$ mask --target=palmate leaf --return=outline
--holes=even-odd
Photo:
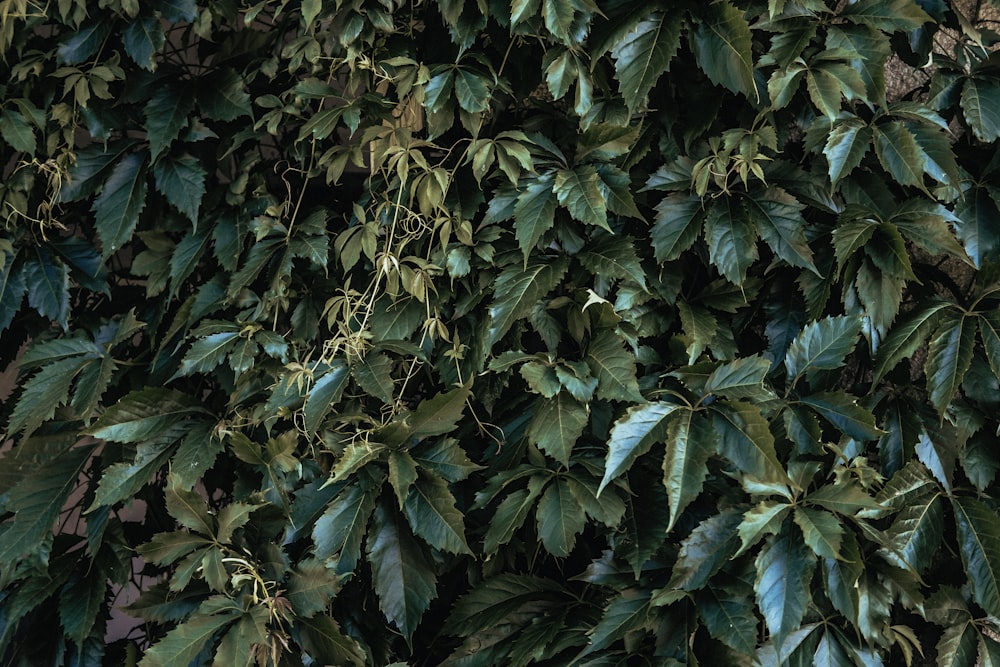
[[[883,432],[875,426],[874,417],[871,412],[859,405],[854,397],[844,392],[835,391],[817,393],[799,398],[800,402],[812,408],[824,418],[845,434],[858,440],[873,440],[879,438]]]
[[[997,615],[1000,611],[1000,524],[996,511],[991,509],[981,501],[972,497],[954,496],[951,503],[955,519],[959,549],[964,567],[973,591],[974,599],[988,614]]]
[[[886,35],[872,26],[843,24],[839,26],[832,26],[827,35],[826,45],[828,49],[846,49],[856,53],[857,57],[851,59],[850,64],[859,73],[867,92],[867,99],[877,104],[885,104],[885,64],[891,53],[890,41]]]
[[[151,387],[131,392],[106,410],[87,432],[94,437],[119,442],[137,442],[163,435],[169,426],[174,426],[186,416],[201,414],[210,415],[199,402],[179,391]]]
[[[741,542],[740,548],[735,555],[739,555],[758,542],[766,535],[776,535],[781,528],[786,514],[792,509],[790,505],[771,500],[759,502],[755,507],[744,513],[742,521],[737,529]]]
[[[542,481],[538,478],[533,478],[527,489],[519,489],[509,494],[498,506],[494,513],[484,538],[483,547],[487,554],[495,554],[501,546],[508,543],[513,537],[514,533],[522,527],[530,511],[534,507],[543,487]]]
[[[950,304],[942,299],[930,299],[898,321],[889,331],[879,348],[873,374],[873,383],[877,383],[902,360],[910,358],[919,347],[925,342],[939,319],[941,314]]]
[[[561,391],[551,398],[540,397],[536,401],[534,415],[527,431],[527,436],[530,442],[568,468],[573,446],[583,433],[589,418],[588,406],[582,404],[567,393]]]
[[[288,577],[287,584],[287,597],[296,615],[301,618],[309,618],[327,609],[330,601],[340,588],[340,582],[339,577],[319,560],[311,557],[300,562]]]
[[[713,82],[737,93],[741,93],[756,101],[758,96],[754,79],[754,66],[751,45],[752,38],[749,26],[741,11],[727,2],[719,2],[703,6],[704,14],[694,21],[689,39],[699,67]]]
[[[612,57],[615,63],[615,70],[620,92],[630,111],[634,112],[645,104],[649,93],[661,75],[669,70],[671,60],[679,48],[683,14],[679,12],[656,12],[640,21],[612,49]]]
[[[157,191],[164,195],[168,202],[186,216],[197,229],[200,205],[206,190],[205,184],[207,173],[198,160],[188,153],[177,157],[165,156],[153,165],[154,180]]]
[[[139,663],[140,667],[167,667],[190,664],[201,652],[204,646],[215,633],[238,618],[242,611],[237,608],[226,609],[226,613],[209,614],[196,612],[193,616],[169,632],[159,641],[150,648]]]
[[[523,269],[515,265],[505,268],[498,277],[494,286],[494,299],[489,309],[491,321],[488,339],[488,345],[493,346],[505,335],[515,321],[528,316],[535,304],[560,282],[567,268],[567,261],[560,259],[551,262],[535,261],[530,263]]]
[[[667,587],[675,590],[693,591],[703,588],[712,576],[721,569],[737,549],[737,529],[743,519],[741,513],[735,509],[729,509],[701,521],[682,542]]]
[[[836,559],[840,558],[840,548],[843,535],[843,527],[840,519],[828,512],[819,509],[808,507],[796,507],[793,516],[794,521],[801,529],[805,542],[818,557]]]
[[[925,367],[927,378],[927,387],[930,400],[940,414],[944,414],[959,388],[972,360],[978,317],[949,312],[944,315],[943,320],[930,342]]]
[[[890,538],[893,549],[886,551],[885,556],[902,567],[918,573],[923,572],[930,565],[932,557],[939,547],[943,535],[944,519],[944,501],[939,494],[935,493],[927,496],[919,501],[905,505],[896,516],[886,534]]]
[[[714,200],[709,207],[705,222],[705,238],[709,248],[711,261],[732,284],[740,285],[745,281],[747,269],[758,259],[757,243],[757,232],[747,215],[746,211],[735,198],[724,197]]]
[[[594,335],[588,346],[585,360],[594,375],[598,380],[597,395],[600,399],[611,400],[641,402],[645,400],[640,393],[636,377],[636,365],[634,355],[625,348],[623,342],[613,329],[602,329]]]
[[[978,140],[989,143],[1000,139],[1000,80],[993,77],[982,77],[974,75],[968,78],[962,88],[960,101],[965,119]]]
[[[374,494],[362,488],[360,484],[354,483],[345,487],[330,504],[328,508],[316,522],[312,531],[316,559],[325,560],[337,557],[335,570],[337,574],[346,574],[354,571],[360,556],[362,542],[370,518],[375,508],[375,499]]]
[[[771,363],[766,359],[758,355],[754,355],[736,360],[718,367],[710,374],[705,383],[704,391],[706,395],[715,394],[732,399],[750,398],[755,399],[765,399],[773,396],[773,392],[764,385],[764,380],[770,369]]]
[[[128,153],[115,165],[99,196],[94,199],[92,208],[95,214],[97,230],[102,242],[102,259],[107,259],[130,240],[138,222],[139,216],[145,205],[148,186],[146,176],[146,153]]]
[[[840,62],[820,61],[813,64],[806,73],[807,90],[814,105],[831,121],[839,116],[842,98],[849,100],[865,97],[865,89],[863,81],[857,71],[847,64]]]
[[[860,318],[852,316],[834,316],[815,321],[806,326],[790,345],[785,358],[785,366],[789,377],[795,378],[810,370],[834,369],[843,365],[845,357],[855,349],[861,330]]]
[[[721,585],[710,584],[695,593],[695,605],[702,620],[711,636],[743,655],[754,655],[758,639],[757,617],[754,613],[753,596],[752,588],[741,581],[735,580]]]
[[[743,472],[763,481],[787,483],[788,478],[777,457],[774,445],[774,438],[765,419],[756,405],[741,401],[721,401],[710,405],[713,424],[718,439],[716,445],[718,453],[730,460]]]
[[[45,421],[53,417],[57,408],[67,402],[71,383],[84,366],[92,362],[84,356],[74,356],[55,361],[45,366],[37,373],[24,383],[23,390],[12,413],[6,430],[12,434],[20,431],[24,437],[29,436]]]
[[[375,591],[379,600],[379,605],[388,620],[397,627],[408,643],[421,618],[433,599],[437,596],[437,580],[432,563],[410,531],[409,527],[397,513],[392,503],[382,502],[376,506],[367,548],[368,561],[371,565]]]
[[[464,516],[455,506],[455,500],[445,480],[433,474],[422,473],[411,487],[404,504],[403,510],[414,533],[436,548],[448,552],[458,554],[472,554],[465,537]]]
[[[23,280],[27,287],[28,304],[42,316],[58,323],[64,330],[68,328],[70,312],[70,271],[68,265],[55,257],[45,246],[37,245],[23,264]]]
[[[599,186],[601,182],[594,165],[584,164],[571,169],[563,169],[556,173],[553,189],[560,205],[564,206],[575,220],[587,225],[597,226],[610,232],[607,220],[607,207]]]
[[[526,261],[533,250],[546,232],[553,227],[558,200],[554,191],[555,176],[550,171],[529,180],[518,195],[514,210],[515,237]]]
[[[675,412],[667,422],[667,431],[664,437],[665,451],[663,462],[663,483],[667,493],[670,509],[667,531],[673,527],[688,504],[700,494],[704,480],[708,472],[707,463],[710,456],[715,453],[714,436],[708,419],[692,410],[686,409]]]
[[[954,222],[956,234],[963,244],[965,251],[977,268],[981,268],[985,262],[994,259],[1000,251],[1000,208],[998,208],[996,192],[993,188],[975,187],[965,193],[964,197],[957,205],[955,211],[957,218]]]
[[[852,117],[845,120],[837,122],[831,131],[822,152],[828,161],[828,172],[831,184],[834,188],[842,178],[849,176],[854,169],[858,167],[870,149],[873,136],[871,128],[862,120],[856,117]]]
[[[755,226],[761,237],[781,259],[791,265],[810,270],[815,274],[821,275],[813,261],[813,253],[808,244],[805,233],[806,223],[802,216],[803,205],[781,188],[771,187],[760,197],[745,197],[744,203],[749,219]]]
[[[809,585],[816,562],[815,557],[803,541],[791,529],[788,521],[778,535],[770,539],[756,559],[756,578],[754,586],[757,602],[774,642],[780,645],[790,633],[798,628],[810,602],[810,592]]]
[[[627,237],[604,234],[598,235],[577,255],[582,266],[594,275],[614,279],[627,279],[634,283],[644,290],[647,288],[645,272],[640,264],[633,244]]]
[[[675,260],[694,244],[701,232],[705,214],[701,198],[693,194],[673,193],[661,201],[656,207],[657,213],[650,234],[655,257],[660,263]]]
[[[923,176],[925,169],[925,156],[914,135],[901,120],[893,120],[888,122],[879,124],[874,127],[874,137],[876,154],[884,169],[900,184],[923,187]]]
[[[560,477],[548,485],[538,502],[536,510],[536,519],[538,534],[543,546],[553,556],[566,557],[572,552],[577,537],[586,525],[585,511],[575,496],[567,479]]]

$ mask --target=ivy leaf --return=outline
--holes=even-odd
[[[529,483],[529,489],[519,489],[511,493],[499,504],[490,521],[484,538],[483,549],[488,554],[495,554],[501,546],[508,543],[513,537],[515,532],[522,527],[530,510],[534,507],[543,487],[537,483]]]
[[[161,21],[153,15],[142,15],[134,19],[123,29],[122,34],[123,45],[126,52],[138,66],[149,71],[154,71],[156,67],[154,56],[158,53],[165,43],[165,34]]]
[[[394,624],[409,644],[421,618],[437,594],[437,580],[432,564],[410,532],[409,527],[399,517],[390,503],[378,503],[375,511],[367,549],[368,561],[371,565],[375,591],[379,600],[379,605],[388,620]]]
[[[0,334],[8,328],[21,307],[27,288],[25,273],[22,269],[23,264],[15,266],[13,258],[7,257],[0,271]]]
[[[937,665],[944,667],[962,667],[966,665],[975,665],[978,659],[978,649],[977,634],[972,624],[968,622],[960,622],[945,627],[935,648],[938,658]]]
[[[850,60],[850,65],[858,72],[867,91],[867,99],[881,105],[885,105],[885,64],[891,53],[890,41],[882,32],[868,25],[844,25],[832,26],[827,35],[826,47],[832,50],[842,49],[852,51],[857,55]]]
[[[613,329],[601,329],[588,344],[585,360],[598,380],[597,397],[607,400],[644,402],[637,383],[635,357],[625,349],[622,341]]]
[[[231,609],[226,613],[210,615],[197,612],[187,620],[170,631],[147,651],[139,663],[139,667],[169,667],[173,665],[190,664],[201,652],[206,643],[221,629],[235,620],[240,612],[236,609]]]
[[[707,463],[710,456],[716,452],[712,429],[707,419],[691,410],[682,410],[667,421],[667,432],[664,438],[665,444],[665,453],[663,463],[663,481],[669,500],[670,512],[667,530],[671,530],[687,505],[700,494],[704,480],[708,472]]]
[[[147,388],[131,392],[109,407],[87,432],[94,437],[111,441],[136,443],[162,435],[186,416],[198,414],[210,414],[196,401],[181,392],[160,388]]]
[[[74,356],[55,361],[45,366],[24,384],[23,390],[11,415],[7,428],[8,433],[13,434],[20,431],[25,438],[29,436],[45,422],[53,417],[57,408],[66,403],[73,380],[89,360],[81,356]]]
[[[528,427],[527,436],[530,442],[568,468],[573,446],[582,435],[587,425],[589,416],[587,407],[566,393],[560,391],[554,397],[537,399],[533,418]]]
[[[494,300],[489,309],[491,321],[488,338],[489,346],[493,346],[505,335],[515,321],[528,316],[535,304],[560,282],[567,268],[566,260],[557,260],[550,262],[534,261],[522,270],[516,265],[505,268],[497,278],[494,288]]]
[[[796,507],[793,514],[794,521],[802,531],[806,543],[819,558],[840,559],[840,547],[844,531],[840,520],[830,512],[808,507]]]
[[[288,577],[287,584],[287,598],[297,616],[301,618],[310,618],[327,609],[330,601],[340,588],[339,578],[318,559],[310,558],[300,562]]]
[[[821,275],[813,261],[813,253],[808,244],[805,233],[806,223],[802,216],[803,205],[785,191],[772,186],[760,197],[746,197],[744,202],[750,222],[755,225],[759,234],[779,257],[791,265],[810,270],[817,275]]]
[[[956,234],[963,244],[966,252],[977,268],[981,268],[985,262],[996,258],[1000,250],[1000,212],[994,190],[981,187],[976,187],[965,193],[965,197],[957,205],[955,211],[957,218],[954,222]]]
[[[102,259],[107,259],[130,240],[146,201],[147,185],[145,165],[147,156],[143,153],[130,153],[122,158],[114,167],[99,196],[95,198],[92,207],[96,217],[97,230],[102,242]]]
[[[742,471],[760,480],[787,483],[789,479],[777,458],[774,446],[774,437],[770,431],[768,423],[756,405],[740,401],[721,401],[710,406],[715,431],[719,438],[716,444],[719,453],[731,461]]]
[[[787,523],[780,533],[766,544],[756,559],[756,578],[754,586],[758,604],[768,628],[776,643],[780,645],[789,634],[801,624],[810,601],[810,584],[816,560],[806,544],[794,536]]]
[[[738,510],[729,509],[704,520],[697,525],[682,542],[667,587],[671,589],[693,591],[703,588],[708,582],[726,563],[735,551],[737,546],[737,528],[743,518]]]
[[[847,5],[840,10],[840,16],[846,18],[851,22],[870,26],[887,33],[915,30],[933,20],[914,0],[858,0],[857,2]]]
[[[411,488],[403,506],[404,512],[414,533],[438,549],[456,554],[472,554],[465,537],[464,518],[461,512],[456,509],[455,500],[445,480],[433,474],[421,474]]]
[[[703,15],[691,25],[690,41],[699,67],[713,82],[737,93],[741,93],[754,100],[758,99],[754,75],[754,68],[751,45],[752,39],[750,28],[743,16],[743,12],[727,2],[720,2],[703,6]]]
[[[757,620],[753,609],[752,590],[747,584],[733,582],[721,585],[710,584],[695,593],[695,604],[700,616],[711,636],[743,655],[754,655],[757,644]]]
[[[657,213],[650,234],[656,260],[660,263],[675,260],[693,245],[700,234],[705,215],[701,198],[693,194],[673,193],[661,201],[656,207]]]
[[[339,398],[347,384],[349,377],[349,367],[344,363],[339,363],[331,367],[314,379],[314,383],[307,396],[304,408],[305,428],[312,433],[317,432],[324,419]]]
[[[597,226],[610,232],[607,221],[607,207],[599,186],[601,182],[594,165],[584,164],[571,169],[562,169],[556,173],[553,189],[558,199],[559,204],[567,208],[573,218],[581,223]]]
[[[730,282],[740,286],[745,281],[747,269],[758,259],[756,230],[748,218],[745,210],[735,198],[723,197],[713,201],[708,210],[705,222],[705,236],[709,249],[711,261]]]
[[[857,404],[856,399],[844,392],[836,391],[816,393],[799,398],[800,402],[812,408],[832,424],[844,433],[853,438],[860,441],[877,439],[884,433],[875,426],[874,418],[871,412]]]
[[[809,370],[836,369],[843,365],[845,357],[853,351],[857,343],[861,329],[861,318],[850,316],[836,316],[825,318],[807,325],[791,343],[785,357],[785,366],[789,377],[796,378]]]
[[[871,127],[858,117],[852,117],[836,123],[830,133],[822,151],[828,162],[828,173],[833,188],[842,179],[850,175],[853,170],[859,166],[871,146],[873,135]]]
[[[303,647],[314,659],[324,664],[353,665],[357,667],[363,667],[366,663],[366,656],[364,651],[355,640],[343,634],[335,620],[329,616],[320,614],[310,618],[301,618],[296,622],[302,629]]]
[[[917,573],[923,572],[929,565],[941,542],[944,525],[944,502],[939,494],[934,493],[927,496],[917,502],[908,503],[902,507],[886,533],[890,539],[893,549],[886,551],[884,555],[899,566]]]
[[[530,254],[547,231],[553,227],[557,202],[557,198],[553,189],[555,177],[552,173],[545,173],[530,180],[518,196],[514,207],[515,225],[515,236],[527,262]]]
[[[698,306],[694,306],[683,300],[679,300],[676,304],[687,343],[686,350],[688,354],[688,364],[694,364],[698,359],[704,350],[711,345],[719,331],[718,320],[709,310]]]
[[[989,143],[1000,139],[1000,83],[994,78],[980,77],[975,75],[968,78],[962,88],[960,103],[966,120],[978,140]]]
[[[194,96],[188,87],[180,91],[172,87],[163,86],[158,88],[144,108],[150,155],[153,161],[179,136],[181,129],[187,126],[189,116],[195,105]]]
[[[154,180],[157,191],[164,195],[168,202],[187,217],[197,230],[199,209],[206,190],[205,184],[207,173],[196,158],[188,154],[177,157],[167,155],[153,165]]]
[[[604,475],[599,487],[598,494],[612,481],[630,468],[637,458],[649,451],[653,444],[664,439],[666,432],[666,420],[682,406],[664,402],[654,402],[631,407],[623,418],[618,420],[611,429]]]
[[[559,477],[548,485],[538,502],[536,510],[536,519],[539,538],[547,551],[554,556],[561,557],[569,556],[575,544],[577,535],[583,530],[586,524],[586,516],[583,508],[574,495],[567,479]]]
[[[649,93],[662,74],[669,71],[670,63],[680,45],[680,37],[684,16],[678,12],[656,12],[640,21],[611,49],[620,92],[629,110],[633,113],[645,104]]]
[[[773,396],[773,392],[764,386],[764,380],[770,369],[771,362],[757,354],[749,357],[742,358],[716,368],[709,376],[706,381],[704,391],[706,395],[716,394],[731,399],[749,398],[754,399],[765,399]]]
[[[463,415],[466,402],[471,393],[469,387],[460,387],[425,400],[407,417],[406,422],[411,431],[412,437],[419,438],[445,434],[453,430]]]
[[[742,521],[737,529],[741,542],[741,546],[734,556],[738,556],[757,543],[766,535],[775,535],[779,532],[786,514],[792,509],[790,505],[770,500],[759,503],[751,509],[744,513]]]
[[[627,589],[611,600],[605,607],[600,621],[588,631],[589,639],[587,646],[578,657],[583,657],[605,649],[628,634],[645,626],[649,614],[651,590]]]
[[[34,153],[36,149],[36,139],[33,129],[25,117],[16,109],[6,108],[0,115],[0,135],[7,144],[16,151],[27,153]]]
[[[315,523],[312,533],[316,559],[325,560],[337,556],[335,572],[341,575],[354,571],[360,556],[361,545],[369,520],[375,508],[375,500],[374,495],[361,488],[360,484],[354,483],[345,487],[330,504],[326,511]]]
[[[631,241],[626,237],[607,234],[599,234],[577,256],[581,264],[594,275],[614,279],[628,279],[644,290],[647,290],[646,276]]]
[[[942,416],[944,415],[971,364],[975,340],[977,317],[948,312],[930,342],[925,367],[930,401]]]
[[[877,383],[903,359],[909,359],[926,340],[940,318],[941,312],[949,306],[947,301],[932,299],[909,313],[891,328],[879,348],[873,374],[873,383]]]
[[[177,372],[177,377],[186,376],[196,373],[206,373],[211,371],[222,363],[227,355],[234,347],[239,339],[239,331],[224,331],[208,335],[195,341],[185,355]]]
[[[923,187],[923,174],[925,170],[924,154],[917,142],[915,136],[902,121],[894,120],[880,124],[874,126],[874,135],[876,154],[884,169],[900,184]]]
[[[997,514],[981,501],[972,497],[955,496],[951,499],[956,525],[958,544],[964,566],[970,582],[975,600],[988,614],[997,615],[1000,611],[1000,524],[997,520]]]
[[[244,79],[234,70],[230,68],[223,68],[209,74],[199,80],[197,88],[197,102],[208,117],[214,120],[226,122],[234,120],[244,115],[251,115],[251,107],[249,95],[244,91]]]
[[[28,305],[37,311],[41,316],[56,322],[65,330],[69,327],[70,305],[70,272],[68,267],[43,246],[35,246],[33,254],[23,264],[23,279],[27,286]]]

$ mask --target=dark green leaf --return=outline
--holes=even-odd
[[[607,207],[599,186],[601,182],[594,165],[579,165],[573,169],[563,169],[556,173],[553,189],[560,205],[564,206],[575,220],[588,225],[598,226],[610,232],[607,221]]]
[[[215,633],[236,619],[237,610],[233,609],[229,613],[212,615],[196,614],[169,632],[149,649],[139,663],[140,667],[167,667],[190,664],[201,652],[203,647]]]
[[[90,362],[86,358],[75,356],[58,360],[45,366],[37,373],[24,383],[23,390],[11,415],[7,428],[8,433],[22,432],[24,437],[29,436],[45,421],[53,417],[57,408],[67,402],[71,383],[84,365]]]
[[[702,7],[703,15],[693,22],[690,40],[699,67],[714,83],[721,85],[736,93],[741,93],[754,101],[758,99],[754,75],[754,66],[751,45],[752,38],[749,26],[741,11],[727,2],[719,2]]]
[[[340,581],[334,571],[329,569],[318,559],[307,559],[300,562],[288,578],[287,598],[297,616],[301,618],[309,618],[327,609],[330,601],[340,588]]]
[[[102,242],[102,258],[107,259],[130,240],[146,202],[147,185],[146,174],[146,156],[142,153],[129,153],[117,162],[104,185],[100,195],[94,199],[92,208],[96,217],[97,230]]]
[[[813,261],[813,253],[807,242],[805,231],[806,223],[802,216],[803,205],[785,191],[773,186],[767,190],[762,197],[749,197],[744,200],[749,219],[756,227],[759,234],[779,257],[791,265],[810,270],[817,275],[821,275]]]
[[[552,398],[537,398],[534,415],[527,431],[528,440],[568,468],[573,446],[583,433],[589,418],[587,406],[579,402],[565,392],[559,392]]]
[[[757,232],[747,216],[745,209],[739,205],[739,201],[729,197],[723,197],[713,201],[708,210],[705,222],[705,238],[709,248],[711,261],[730,282],[737,285],[743,284],[748,269],[758,258],[757,243]]]
[[[924,23],[932,21],[931,17],[913,0],[859,0],[841,9],[840,15],[855,23],[871,26],[885,32],[906,31],[914,30],[921,27]]]
[[[925,368],[927,379],[927,386],[930,400],[940,414],[944,414],[959,388],[963,378],[971,363],[975,341],[977,317],[948,313],[940,326],[930,341]]]
[[[670,62],[679,48],[683,17],[680,12],[655,12],[635,25],[611,50],[620,92],[630,111],[634,112],[645,105],[649,93],[661,75],[669,70]]]
[[[518,196],[514,209],[515,223],[515,236],[526,260],[546,232],[553,227],[557,201],[554,190],[554,177],[552,173],[545,173],[530,180]]]
[[[671,575],[668,588],[689,591],[693,591],[703,588],[708,582],[729,560],[737,548],[737,529],[743,519],[740,512],[734,509],[730,509],[701,521],[682,542]]]
[[[433,474],[421,474],[407,495],[403,509],[414,533],[438,549],[457,554],[471,554],[465,535],[463,514],[455,508],[455,500],[445,480]]]
[[[585,248],[578,256],[582,265],[594,275],[614,279],[627,279],[633,282],[641,288],[646,290],[646,276],[631,241],[627,237],[605,234],[599,236],[589,244]]]
[[[189,116],[194,107],[194,97],[189,88],[178,90],[166,86],[158,88],[144,108],[147,134],[151,159],[155,161],[160,154],[177,138],[183,128],[187,126]]]
[[[557,557],[568,557],[575,544],[577,536],[583,529],[586,523],[585,513],[579,502],[574,496],[566,479],[560,477],[547,486],[537,505],[536,518],[539,538],[547,551]]]
[[[808,507],[796,507],[793,516],[795,522],[801,530],[806,543],[818,557],[836,559],[841,558],[840,549],[843,532],[843,528],[840,520],[829,512]]]
[[[785,358],[785,366],[790,378],[795,378],[810,370],[835,369],[843,365],[845,357],[855,349],[861,329],[861,322],[859,318],[850,316],[835,316],[816,321],[806,326],[790,345]]]
[[[894,120],[874,126],[874,134],[876,153],[884,169],[900,184],[923,187],[923,175],[926,166],[923,152],[917,143],[914,135],[902,121]]]
[[[241,116],[251,114],[250,96],[244,91],[244,79],[231,68],[220,69],[205,77],[199,82],[197,98],[199,105],[208,117],[220,121],[231,121]]]
[[[625,416],[616,422],[611,431],[604,476],[601,482],[599,492],[603,490],[610,482],[629,469],[638,457],[649,451],[653,444],[664,439],[666,434],[667,418],[682,406],[662,402],[654,402],[631,407]]]
[[[491,321],[489,333],[489,345],[493,346],[505,335],[514,322],[527,316],[535,305],[553,288],[558,285],[567,267],[566,261],[557,260],[552,262],[532,262],[523,270],[516,266],[507,267],[499,276],[494,287],[494,299],[489,309]]]
[[[873,382],[877,383],[881,379],[902,360],[911,358],[915,351],[924,343],[940,317],[940,313],[950,305],[946,301],[934,299],[910,312],[893,326],[879,348],[874,370]]]
[[[1000,251],[1000,213],[994,193],[991,189],[977,187],[971,189],[957,205],[955,211],[957,218],[955,225],[956,234],[963,244],[966,252],[977,268],[981,268],[985,262],[995,259]]]
[[[468,387],[460,387],[425,400],[407,417],[406,422],[411,431],[412,437],[419,438],[445,434],[455,429],[458,422],[462,416],[471,391]]]
[[[588,633],[590,640],[586,649],[579,655],[582,657],[604,649],[633,631],[641,628],[647,623],[647,619],[650,609],[650,590],[625,589],[622,594],[614,598],[606,605],[601,620]]]
[[[910,569],[918,573],[923,572],[930,565],[932,557],[939,547],[942,538],[944,523],[943,501],[938,494],[931,494],[918,502],[906,504],[896,516],[887,533],[893,549],[885,553],[888,558],[902,567]]]
[[[706,394],[715,394],[732,399],[750,398],[755,399],[764,399],[774,395],[764,384],[764,380],[770,369],[771,363],[758,355],[748,357],[742,358],[716,368],[709,376],[706,381],[704,390]]]
[[[6,257],[4,264],[0,271],[0,333],[8,328],[21,307],[27,288],[25,277],[25,273],[22,269],[22,265],[15,265],[12,257]]]
[[[144,388],[130,393],[108,408],[89,430],[89,434],[98,438],[120,442],[139,442],[163,434],[169,426],[174,426],[186,416],[207,412],[199,403],[181,392],[159,388]]]
[[[188,217],[197,229],[199,209],[206,190],[205,184],[207,173],[196,158],[188,154],[177,157],[166,155],[152,166],[156,188],[167,200],[172,205]]]
[[[1000,83],[994,78],[972,76],[967,79],[962,89],[960,101],[964,116],[977,139],[984,142],[993,142],[1000,138]]]
[[[691,194],[674,193],[665,198],[656,206],[657,212],[650,234],[655,257],[660,262],[673,261],[693,245],[701,232],[702,224],[705,217],[701,198]]]
[[[981,501],[971,497],[961,497],[957,496],[952,498],[952,506],[955,518],[959,548],[965,570],[971,584],[975,600],[991,615],[1000,614],[1000,524],[996,511],[992,510]]]
[[[716,444],[718,453],[732,461],[740,470],[760,480],[785,483],[788,478],[777,458],[774,446],[774,438],[765,419],[757,406],[746,402],[724,401],[711,405],[714,428],[719,439]]]
[[[715,444],[711,427],[707,419],[691,410],[682,410],[674,413],[666,422],[667,431],[664,437],[665,451],[663,462],[663,481],[669,501],[670,511],[667,529],[669,531],[676,523],[684,509],[701,493],[703,482],[708,472],[707,463],[710,456],[715,453]]]
[[[841,179],[850,175],[853,170],[858,167],[870,148],[873,136],[871,128],[863,121],[855,116],[846,120],[836,123],[829,136],[823,150],[828,162],[828,172],[832,186],[836,186]]]
[[[585,360],[590,367],[593,374],[598,380],[597,397],[607,400],[644,402],[637,383],[635,358],[632,353],[625,349],[623,342],[613,329],[601,329],[588,344]]]
[[[303,647],[313,658],[325,664],[350,665],[361,667],[368,663],[365,653],[359,644],[353,639],[343,634],[335,620],[325,615],[318,615],[308,619],[298,619],[297,624],[301,624],[303,632]]]
[[[27,286],[28,305],[38,311],[41,316],[56,322],[65,329],[68,328],[70,312],[70,272],[68,267],[44,247],[40,246],[35,248],[34,256],[28,258],[23,265],[23,279]]]
[[[879,438],[883,432],[876,427],[872,413],[859,405],[855,398],[844,392],[821,392],[800,398],[800,402],[814,409],[823,417],[841,431],[847,435],[858,440],[871,440]]]
[[[33,129],[26,118],[18,111],[7,107],[0,115],[0,135],[9,146],[16,151],[27,153],[34,153],[36,149],[36,140]]]
[[[346,574],[354,571],[360,556],[361,545],[369,519],[375,507],[375,499],[372,493],[368,492],[357,483],[346,486],[330,504],[328,509],[316,522],[313,528],[312,535],[315,546],[315,556],[320,560],[326,560],[336,556],[336,574]]]
[[[806,545],[789,528],[787,522],[784,529],[775,537],[769,540],[757,558],[755,588],[758,605],[774,640],[779,644],[801,624],[810,601],[810,583],[815,565],[815,558]]]
[[[138,16],[128,24],[122,32],[122,39],[125,50],[135,63],[144,69],[151,71],[155,69],[154,55],[158,53],[165,43],[165,34],[161,21],[153,15]]]
[[[305,426],[308,431],[314,433],[318,430],[326,416],[337,401],[347,384],[349,377],[349,369],[346,364],[341,363],[331,367],[324,373],[317,377],[307,396],[304,408]]]

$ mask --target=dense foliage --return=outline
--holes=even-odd
[[[1000,406],[1000,71],[990,6],[939,0],[676,0],[263,0],[251,6],[232,0],[0,0],[0,317],[2,365],[18,364],[17,387],[2,409],[7,441],[0,463],[0,654],[5,665],[661,665],[995,665],[1000,663],[1000,552],[998,410]],[[108,635],[108,616],[119,605],[138,622],[126,637]]]

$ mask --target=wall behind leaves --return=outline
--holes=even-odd
[[[762,1],[544,0],[206,0],[0,0],[0,336],[0,364],[18,367],[17,388],[1,409],[6,443],[0,463],[0,654],[5,665],[584,665],[991,665],[1000,660],[1000,523],[997,480],[1000,391],[1000,71],[993,5],[930,0]],[[130,584],[142,592],[121,611],[140,622],[124,639],[108,634],[107,620]]]

